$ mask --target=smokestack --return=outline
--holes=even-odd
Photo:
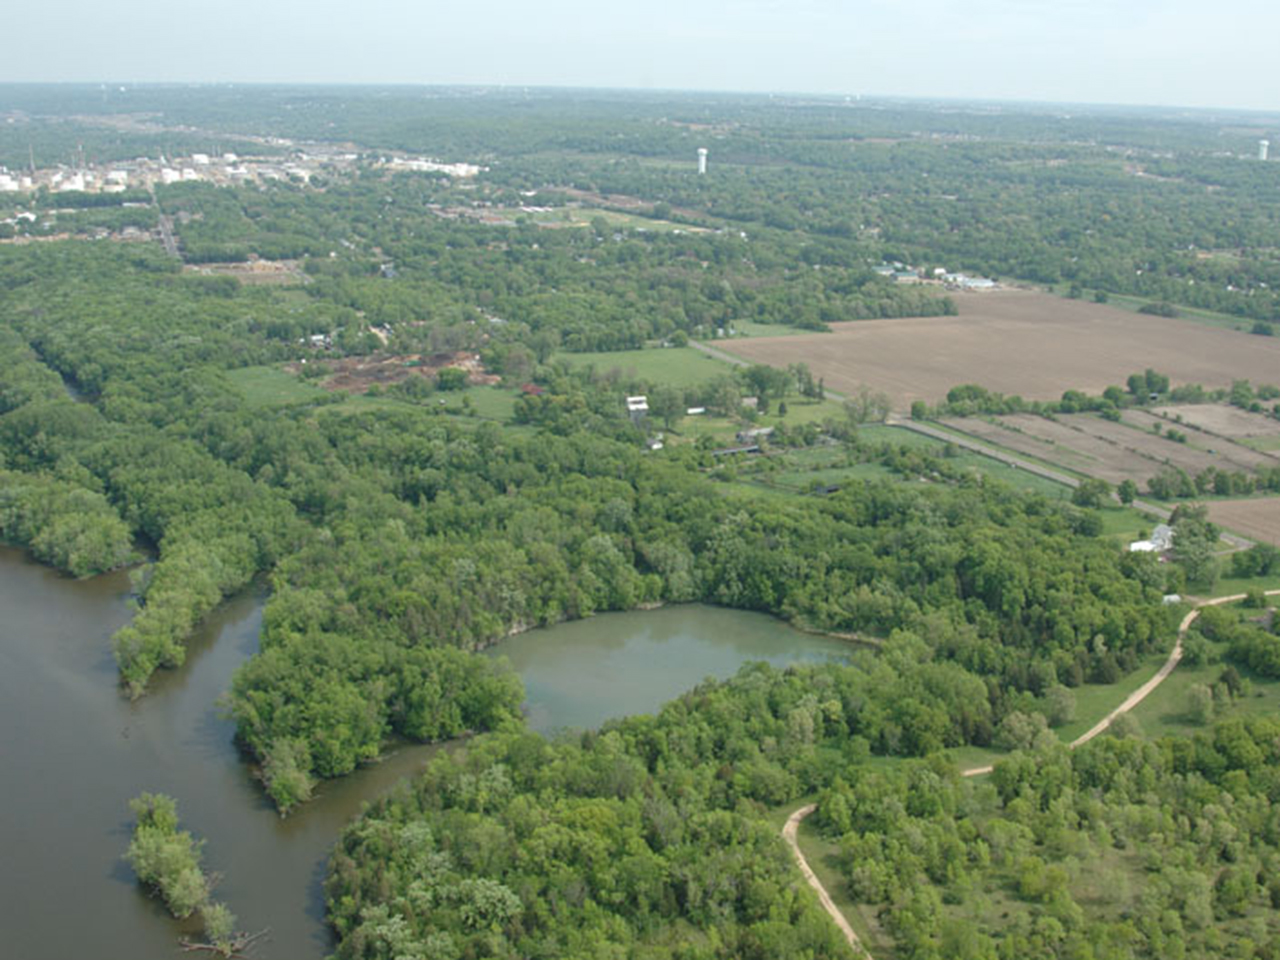
[[[698,148],[697,152],[698,156],[698,173],[701,175],[706,174],[708,150],[707,148]]]

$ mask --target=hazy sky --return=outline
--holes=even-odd
[[[135,0],[113,3],[72,0],[54,5],[14,4],[5,16],[6,51],[0,62],[0,80],[479,83],[998,98],[1280,109],[1280,77],[1275,69],[1280,6],[1278,0],[914,0],[737,0],[622,0],[570,0],[463,2],[380,0],[335,4],[298,0],[213,0],[200,4]]]

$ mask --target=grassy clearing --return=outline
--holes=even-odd
[[[966,451],[947,459],[949,463],[962,469],[970,469],[1026,492],[1037,493],[1049,498],[1069,500],[1071,496],[1071,488],[1052,480],[1027,471],[1014,468],[977,453]]]
[[[555,359],[566,361],[577,369],[592,367],[600,374],[615,370],[626,376],[646,380],[652,383],[682,388],[699,386],[716,377],[731,373],[732,367],[727,363],[689,347],[673,347],[596,353],[560,353]]]
[[[1069,743],[1087,731],[1118,706],[1132,693],[1150,679],[1167,659],[1168,652],[1148,655],[1137,668],[1114,684],[1085,684],[1072,690],[1076,698],[1076,720],[1057,728],[1053,731],[1063,743]],[[1003,751],[973,746],[949,749],[946,754],[963,770],[996,763],[1008,754]],[[1180,668],[1156,690],[1162,690],[1179,672]]]
[[[690,442],[709,437],[717,444],[727,446],[735,444],[737,432],[745,429],[785,425],[789,427],[797,427],[808,423],[843,418],[843,409],[833,401],[818,401],[794,399],[787,401],[787,414],[779,417],[776,412],[760,416],[755,422],[740,418],[712,415],[687,416],[680,419],[673,430],[665,432],[675,442]]]
[[[1273,452],[1280,451],[1280,436],[1269,436],[1267,437],[1237,438],[1236,442],[1260,452]]]
[[[802,328],[791,325],[767,323],[739,319],[732,322],[736,335],[735,339],[742,337],[768,337],[822,332]]]
[[[1168,658],[1167,652],[1150,655],[1143,659],[1135,670],[1114,684],[1084,684],[1074,689],[1077,719],[1054,730],[1063,742],[1069,743],[1086,732],[1152,677]]]
[[[782,471],[762,476],[759,482],[799,493],[805,492],[815,484],[838,486],[859,480],[892,480],[898,478],[884,466],[874,463],[865,463],[847,467],[835,467],[816,469]]]
[[[372,395],[349,395],[344,402],[324,409],[348,413],[355,413],[373,410],[399,410],[414,408],[472,419],[508,422],[512,419],[517,394],[507,388],[492,386],[471,386],[464,390],[438,393],[420,402],[403,400],[386,394]],[[464,397],[471,400],[470,411],[464,403]]]
[[[1103,520],[1103,535],[1114,538],[1126,544],[1149,532],[1160,521],[1150,515],[1131,507],[1115,506],[1107,506],[1100,510]]]
[[[314,384],[303,380],[278,365],[262,365],[228,371],[228,378],[233,386],[240,391],[247,403],[254,407],[267,407],[314,400],[325,395],[325,391]]]
[[[1253,321],[1214,311],[1175,304],[1180,318],[1204,325],[1226,329],[1248,331],[1251,327]],[[1108,294],[1107,305],[1130,312],[1137,313],[1143,307],[1155,301],[1150,298],[1138,296],[1112,293]],[[1065,283],[1044,287],[1049,292],[1066,299],[1070,285]]]
[[[1215,582],[1213,593],[1215,596],[1241,594],[1256,588],[1266,591],[1280,588],[1280,573],[1271,576],[1251,578],[1238,578],[1224,577]],[[1271,598],[1272,604],[1277,602],[1275,598]]]
[[[813,422],[820,423],[827,420],[845,420],[844,406],[835,400],[827,399],[821,401],[796,397],[785,399],[787,412],[785,417],[778,416],[776,402],[771,407],[771,412],[761,416],[761,423],[765,425],[774,425],[785,422],[788,426],[801,425]]]
[[[1204,325],[1225,329],[1249,332],[1253,321],[1216,312],[1197,308],[1176,305],[1179,312],[1179,318]],[[1152,302],[1151,298],[1114,294],[1109,296],[1107,304],[1136,314],[1144,306]]]
[[[469,397],[476,417],[506,422],[512,419],[519,394],[509,388],[496,386],[472,386],[455,393],[439,394],[439,398],[447,398],[450,411],[456,406],[454,398]]]
[[[1168,735],[1186,736],[1204,728],[1189,716],[1189,690],[1193,685],[1202,684],[1211,687],[1217,682],[1227,664],[1228,644],[1209,642],[1209,655],[1203,663],[1195,664],[1183,663],[1145,700],[1133,712],[1141,723],[1145,734],[1152,737]],[[1263,715],[1275,715],[1280,712],[1280,682],[1260,675],[1237,663],[1236,668],[1250,687],[1247,693],[1227,703],[1218,703],[1214,719]],[[1229,608],[1245,619],[1257,618],[1262,612],[1235,604]],[[1218,594],[1236,592],[1219,586]],[[1260,581],[1248,581],[1250,587],[1260,586]],[[1264,585],[1265,590],[1275,586]]]

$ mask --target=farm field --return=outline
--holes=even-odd
[[[1122,415],[1122,423],[1132,428],[1154,435],[1158,426],[1162,431],[1177,430],[1188,439],[1180,444],[1186,451],[1186,464],[1178,463],[1190,473],[1209,465],[1247,472],[1259,469],[1280,466],[1280,456],[1234,441],[1230,437],[1200,429],[1185,422],[1179,423],[1164,419],[1144,410],[1125,410]],[[1211,458],[1208,462],[1196,457],[1197,451]],[[1118,423],[1109,425],[1124,430]]]
[[[1151,411],[1163,419],[1177,420],[1204,432],[1233,439],[1248,438],[1280,438],[1280,420],[1264,415],[1250,412],[1225,404],[1184,404],[1161,406]]]
[[[1211,521],[1240,534],[1280,546],[1280,497],[1212,501],[1208,503],[1209,517]]]
[[[1114,423],[1090,414],[1059,415],[1053,420],[1030,413],[988,418],[952,418],[941,422],[946,426],[1021,453],[1025,453],[1114,484],[1130,478],[1141,486],[1167,466],[1178,468],[1193,476],[1211,467],[1234,472],[1278,465],[1275,458],[1224,439],[1204,438],[1213,443],[1212,449],[1179,443],[1149,431],[1121,423]],[[1152,423],[1164,423],[1156,418],[1136,412]]]
[[[1197,382],[1209,387],[1227,387],[1238,378],[1266,384],[1280,379],[1280,338],[1257,337],[1187,321],[1136,314],[1109,306],[1020,290],[952,294],[960,315],[948,317],[850,321],[826,336],[798,335],[730,341],[719,346],[747,360],[781,366],[804,361],[833,390],[850,394],[863,385],[888,394],[896,410],[905,410],[916,399],[937,403],[954,386],[972,382],[1002,393],[1034,399],[1058,399],[1068,388],[1098,393],[1111,384],[1123,385],[1130,374],[1150,367],[1168,375],[1174,384]]]

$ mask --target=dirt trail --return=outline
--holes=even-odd
[[[1187,631],[1198,617],[1201,609],[1237,601],[1244,599],[1246,594],[1235,594],[1202,601],[1186,615],[1180,625],[1177,640],[1169,657],[1153,677],[1132,693],[1118,706],[1085,733],[1070,743],[1071,750],[1090,741],[1105,731],[1118,716],[1133,709],[1145,699],[1170,675],[1182,658],[1183,652],[1183,640]],[[961,775],[967,777],[984,775],[993,771],[993,765],[965,769]],[[1280,595],[1280,590],[1265,591],[1266,596]]]
[[[1127,697],[1121,704],[1068,746],[1073,749],[1093,739],[1105,731],[1118,716],[1134,708],[1148,696],[1170,675],[1182,658],[1184,636],[1204,607],[1220,605],[1244,599],[1246,594],[1235,594],[1202,601],[1186,615],[1180,624],[1176,644],[1169,657],[1153,677]],[[871,960],[869,953],[810,866],[799,847],[797,835],[801,822],[816,810],[816,804],[808,804],[791,813],[781,833],[790,848],[806,880],[816,892],[823,907],[842,932],[855,952]],[[962,776],[971,777],[992,773],[993,765],[986,765],[962,770]],[[1265,592],[1266,596],[1280,596],[1280,589]]]
[[[870,954],[863,945],[843,914],[834,903],[824,886],[810,867],[799,847],[797,835],[800,824],[804,819],[816,810],[816,804],[809,804],[798,809],[791,814],[783,828],[782,835],[789,846],[806,880],[818,895],[821,904],[844,935],[852,948],[860,956],[870,959]]]

